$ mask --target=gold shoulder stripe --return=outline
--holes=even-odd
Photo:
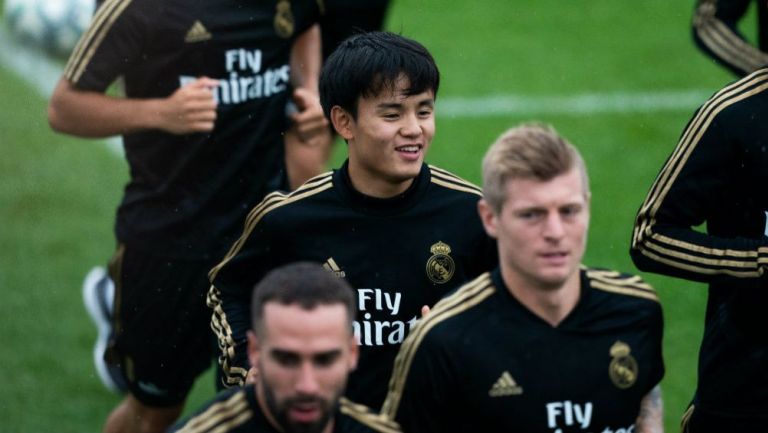
[[[96,10],[90,22],[88,27],[78,41],[70,56],[70,57],[64,69],[64,75],[71,80],[71,73],[73,69],[80,60],[82,53],[89,44],[92,39],[94,34],[98,33],[98,29],[102,27],[104,23],[114,11],[118,4],[126,0],[106,0],[101,7]]]
[[[591,279],[599,280],[606,283],[617,286],[622,286],[635,289],[653,292],[655,291],[650,285],[643,281],[640,276],[632,275],[622,275],[621,273],[614,271],[588,269],[587,272],[587,276]]]
[[[428,165],[432,174],[444,175],[444,177],[453,179],[460,183],[462,183],[468,186],[474,187],[480,189],[478,186],[471,182],[470,182],[463,178],[451,172],[433,165]]]
[[[450,183],[455,185],[460,188],[466,188],[470,189],[472,193],[478,194],[482,195],[482,189],[476,185],[461,178],[451,173],[433,166],[429,166],[431,171],[430,172],[431,176],[433,180],[438,179],[444,182]]]
[[[647,252],[650,239],[663,243],[670,238],[656,236],[653,230],[655,215],[677,177],[706,130],[717,115],[726,108],[738,102],[760,93],[768,89],[768,69],[761,69],[723,89],[707,101],[698,111],[685,131],[672,155],[664,166],[651,188],[637,216],[632,242],[633,248]],[[691,252],[693,261],[705,267],[714,262],[706,262],[702,255],[712,255],[715,260],[722,261],[725,256],[739,258],[749,253],[744,251],[707,249],[699,245],[677,240],[674,246]],[[667,260],[667,264],[680,267],[690,266],[673,260]]]
[[[130,4],[132,0],[107,0],[97,11],[89,28],[79,41],[69,62],[65,69],[65,75],[69,81],[76,83],[80,78],[83,72],[111,27],[117,19]]]
[[[624,286],[612,284],[601,280],[594,279],[590,281],[591,287],[605,291],[615,293],[637,297],[652,300],[658,302],[658,296],[654,291],[642,290]]]
[[[393,372],[389,385],[389,391],[381,410],[382,415],[389,419],[395,419],[407,376],[416,351],[428,332],[437,325],[446,320],[468,310],[482,302],[494,293],[496,289],[492,284],[489,272],[485,273],[474,280],[464,285],[455,293],[438,302],[427,317],[421,320],[415,327],[403,343],[395,360]]]
[[[444,187],[451,189],[473,194],[477,195],[482,198],[482,193],[475,189],[458,185],[453,183],[442,180],[435,176],[431,177],[431,182]]]
[[[308,182],[301,187],[287,195],[278,192],[270,194],[258,205],[250,212],[246,219],[244,232],[241,236],[234,244],[222,261],[210,271],[209,278],[212,282],[218,272],[233,256],[237,254],[252,232],[256,225],[265,215],[273,210],[283,206],[303,199],[314,195],[333,187],[332,176],[328,175],[318,179],[312,183]]]
[[[366,406],[354,403],[349,400],[345,397],[340,397],[340,412],[356,420],[362,424],[376,431],[384,433],[402,433],[398,423],[392,420],[385,418],[382,414],[374,413]]]
[[[228,399],[211,405],[208,409],[189,420],[179,431],[179,433],[211,432],[212,431],[226,431],[234,426],[241,425],[253,416],[249,408],[244,392],[237,392]]]

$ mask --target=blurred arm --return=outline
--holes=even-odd
[[[48,108],[48,118],[50,126],[55,131],[77,136],[94,138],[131,133],[149,129],[158,129],[175,134],[184,134],[198,132],[207,132],[213,129],[216,116],[216,103],[213,97],[212,88],[218,85],[218,81],[202,77],[180,88],[167,98],[142,99],[112,97],[99,92],[79,89],[64,77],[59,80],[50,101]]]
[[[749,43],[738,30],[737,25],[746,13],[750,0],[699,0],[695,10],[692,24],[694,41],[700,49],[719,63],[741,77],[746,75],[768,64],[768,54]]]
[[[656,385],[641,401],[640,406],[640,411],[636,423],[636,433],[663,433],[663,405],[660,386]]]

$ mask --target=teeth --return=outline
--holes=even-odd
[[[419,150],[419,146],[415,145],[411,145],[413,146],[402,146],[398,148],[398,150],[408,152],[416,152]]]

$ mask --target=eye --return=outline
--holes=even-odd
[[[561,209],[560,212],[562,216],[567,217],[573,217],[579,214],[582,208],[581,206],[577,205],[569,205],[571,206],[566,206]]]
[[[516,215],[521,219],[528,221],[535,221],[542,218],[544,215],[544,211],[535,209],[526,210],[521,211]]]
[[[399,118],[399,114],[397,113],[387,112],[389,113],[383,113],[382,116],[384,119],[389,120],[395,120]]]
[[[290,353],[286,352],[273,352],[271,355],[275,362],[280,365],[284,367],[290,368],[295,367],[299,365],[300,361],[299,357],[295,354]]]
[[[340,354],[339,352],[333,352],[331,353],[320,354],[314,357],[314,364],[318,367],[328,367],[335,363],[338,358],[339,358]]]
[[[418,115],[423,118],[427,118],[431,116],[433,112],[433,110],[430,106],[430,108],[423,108],[418,111]]]

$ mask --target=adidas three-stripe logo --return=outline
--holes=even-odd
[[[490,397],[500,397],[514,395],[519,395],[523,393],[523,389],[517,384],[508,371],[504,371],[497,381],[493,385],[489,392]]]

